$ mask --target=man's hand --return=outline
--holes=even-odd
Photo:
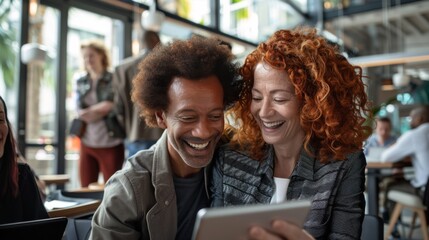
[[[314,238],[304,230],[291,223],[281,220],[275,220],[272,224],[272,229],[269,231],[261,227],[256,226],[252,227],[249,231],[249,239],[254,240],[293,240],[297,239],[302,240],[314,240]]]

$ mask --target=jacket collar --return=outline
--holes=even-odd
[[[301,150],[299,159],[291,175],[291,179],[294,176],[299,176],[304,178],[308,180],[314,180],[314,170],[316,161],[314,157],[309,156],[309,155],[305,150],[303,147]],[[274,149],[272,145],[268,145],[268,152],[267,159],[266,164],[261,167],[263,172],[271,172],[271,175],[273,175],[274,157]],[[267,169],[269,167],[272,169]]]
[[[154,159],[152,169],[152,175],[153,173],[152,182],[153,186],[156,186],[155,191],[155,196],[158,201],[162,199],[170,202],[174,200],[175,202],[175,191],[173,179],[173,172],[170,161],[168,150],[168,138],[167,131],[164,131],[162,135],[156,144],[154,152]],[[203,169],[204,173],[205,187],[206,193],[210,200],[209,185],[211,179],[210,174],[213,160],[209,165]]]
[[[158,202],[162,201],[163,204],[168,204],[175,200],[175,192],[173,178],[173,172],[171,167],[170,160],[168,152],[168,144],[167,131],[164,131],[161,137],[158,141],[155,146],[154,155],[154,159],[152,167],[152,183],[155,188],[155,197]]]

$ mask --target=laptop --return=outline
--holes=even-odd
[[[55,218],[50,218],[28,221],[19,222],[4,224],[0,224],[0,239],[5,240],[28,239],[36,240],[40,239],[47,240],[61,240],[63,236],[68,220],[66,217],[59,217]]]
[[[368,150],[368,154],[366,158],[367,162],[381,162],[381,157],[382,153],[386,150],[386,147],[370,147]]]

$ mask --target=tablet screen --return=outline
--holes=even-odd
[[[311,205],[311,200],[298,200],[296,201],[288,201],[276,204],[268,204],[264,205],[260,204],[256,205],[249,205],[229,207],[219,208],[206,208],[202,209],[198,212],[193,234],[193,240],[238,239],[246,239],[250,227],[256,225],[267,228],[270,228],[271,221],[278,219],[282,219],[295,224],[296,225],[302,227],[304,223]]]

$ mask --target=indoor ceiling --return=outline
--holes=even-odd
[[[346,47],[356,52],[360,63],[364,64],[365,60],[378,59],[380,65],[405,63],[406,70],[410,73],[417,74],[423,72],[429,75],[429,1],[418,1],[410,3],[394,6],[390,6],[384,3],[381,10],[372,11],[345,16],[341,16],[331,21],[327,21],[325,25],[327,30],[342,38]],[[418,56],[418,58],[399,58],[405,55],[409,57]]]

